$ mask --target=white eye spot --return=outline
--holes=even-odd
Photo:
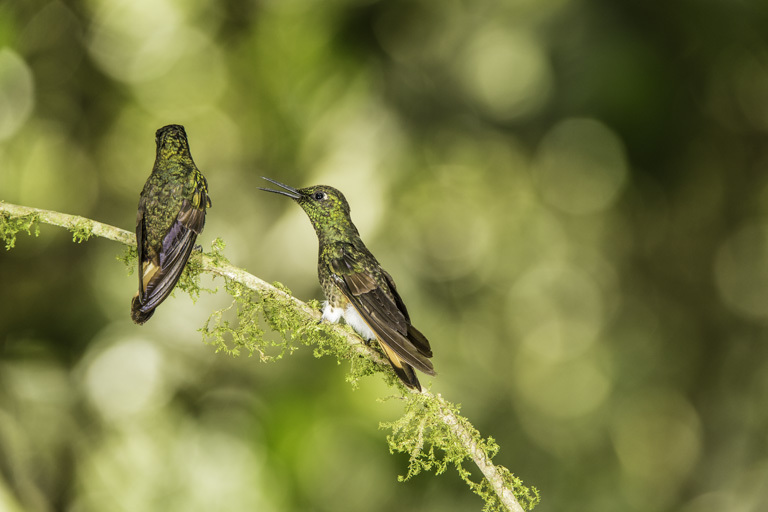
[[[326,198],[327,197],[325,193],[323,192],[316,192],[314,195],[314,199],[318,200],[322,200]]]

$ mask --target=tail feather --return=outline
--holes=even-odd
[[[148,320],[149,320],[154,313],[154,308],[148,311],[142,311],[142,305],[139,299],[138,292],[132,300],[131,309],[131,317],[134,322],[139,325],[143,324]]]
[[[404,362],[402,367],[398,367],[394,362],[390,360],[391,365],[396,374],[403,384],[410,388],[420,391],[422,390],[420,383],[415,374],[413,367]]]
[[[428,340],[422,333],[409,323],[407,327],[407,338],[417,349],[422,355],[428,358],[431,358],[433,354]]]
[[[404,361],[386,344],[380,341],[379,344],[384,351],[395,373],[398,377],[407,387],[420,391],[422,390],[420,383],[415,374],[413,367]]]

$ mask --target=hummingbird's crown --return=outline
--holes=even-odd
[[[315,208],[324,209],[331,209],[336,210],[340,209],[349,215],[350,207],[344,195],[339,190],[327,185],[317,185],[297,190],[302,196],[296,200],[301,204],[306,203],[314,203]]]
[[[176,155],[185,155],[189,153],[187,137],[184,127],[180,125],[171,124],[158,129],[156,133],[156,143],[158,155],[167,158]]]

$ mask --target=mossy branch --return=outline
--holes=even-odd
[[[200,292],[198,275],[202,272],[225,278],[225,290],[233,297],[233,305],[211,315],[201,330],[205,341],[235,356],[241,348],[260,355],[262,360],[279,358],[287,351],[295,351],[294,340],[313,346],[316,355],[334,355],[340,360],[349,360],[352,366],[348,380],[355,384],[359,377],[381,371],[390,384],[399,388],[406,403],[406,413],[398,420],[381,426],[393,430],[388,439],[391,451],[408,453],[410,457],[408,474],[399,478],[405,480],[425,470],[433,470],[439,474],[452,464],[471,489],[485,500],[484,511],[503,510],[518,512],[532,509],[539,501],[538,490],[528,488],[505,467],[493,464],[492,459],[499,447],[492,438],[484,439],[468,420],[459,414],[459,408],[438,395],[427,391],[417,392],[402,386],[392,372],[384,356],[374,348],[365,344],[349,327],[339,324],[320,323],[321,314],[316,302],[308,304],[294,297],[281,284],[272,285],[249,273],[230,264],[222,254],[224,244],[217,238],[210,253],[193,255],[178,286],[196,298]],[[129,247],[128,254],[122,258],[131,267],[135,264],[136,242],[134,233],[82,217],[0,202],[0,237],[5,241],[6,249],[13,249],[18,231],[39,234],[39,222],[69,229],[73,234],[73,241],[80,242],[96,236],[119,242]],[[283,337],[283,343],[263,341],[260,318]],[[479,483],[471,479],[471,472],[462,465],[466,459],[471,459],[484,477]],[[277,345],[282,351],[276,356],[270,355],[269,350]],[[236,314],[237,322],[226,320],[227,314]]]

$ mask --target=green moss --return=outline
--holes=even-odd
[[[200,330],[203,336],[203,341],[215,347],[217,352],[223,352],[235,356],[240,355],[242,349],[246,350],[249,354],[260,353],[262,360],[268,360],[267,354],[261,348],[264,332],[259,326],[259,305],[255,299],[255,293],[242,285],[226,278],[224,290],[233,297],[232,303],[227,307],[213,312]],[[229,319],[234,315],[234,319]]]
[[[138,257],[137,248],[134,246],[126,246],[122,254],[116,257],[118,261],[120,261],[127,267],[129,276],[133,274],[137,268],[138,264]]]
[[[449,466],[453,466],[461,477],[475,493],[482,497],[486,504],[483,511],[501,511],[506,509],[485,477],[476,481],[472,478],[472,474],[465,466],[465,462],[472,459],[472,455],[466,445],[448,425],[445,420],[446,414],[454,417],[489,462],[495,456],[499,448],[497,444],[492,438],[484,439],[468,420],[459,414],[459,407],[435,396],[416,393],[411,393],[405,398],[406,402],[405,414],[397,421],[381,424],[381,428],[391,429],[392,433],[387,438],[391,453],[405,453],[409,455],[408,474],[397,477],[402,482],[424,471],[434,471],[436,475],[445,472]],[[539,501],[539,494],[537,490],[528,488],[504,466],[495,465],[500,477],[507,488],[512,489],[519,503],[527,510],[531,510]]]
[[[73,235],[73,242],[82,243],[80,242],[86,241],[92,236],[93,232],[93,222],[89,220],[83,220],[79,222],[74,223],[70,226],[70,230]]]
[[[189,294],[193,302],[196,302],[199,297],[201,292],[216,293],[217,289],[204,288],[200,284],[200,275],[203,271],[202,258],[202,252],[199,250],[193,250],[181,275],[175,289],[180,290]]]
[[[39,227],[39,216],[35,213],[22,216],[12,216],[4,211],[0,216],[0,237],[5,243],[6,251],[15,248],[16,236],[20,231],[24,231],[28,234],[38,237],[40,232]]]
[[[232,298],[231,304],[220,310],[213,312],[200,330],[205,343],[213,345],[217,352],[223,352],[235,356],[244,351],[250,355],[257,354],[262,361],[275,361],[303,346],[312,346],[315,357],[331,356],[336,358],[338,363],[350,361],[350,371],[346,379],[355,386],[360,378],[382,370],[381,366],[360,354],[348,341],[346,337],[338,333],[334,326],[319,321],[306,314],[291,297],[291,291],[280,283],[272,283],[276,290],[260,294],[230,279],[225,279],[224,289]],[[279,339],[264,336],[266,328],[277,334]],[[316,301],[310,301],[309,307],[319,310],[321,305]],[[212,258],[216,258],[216,254],[207,254]],[[223,247],[223,243],[217,243],[218,247]]]
[[[214,264],[218,266],[223,265],[229,263],[228,259],[223,255],[223,251],[226,245],[222,239],[218,237],[212,241],[211,246],[211,252],[207,255],[211,257]]]

